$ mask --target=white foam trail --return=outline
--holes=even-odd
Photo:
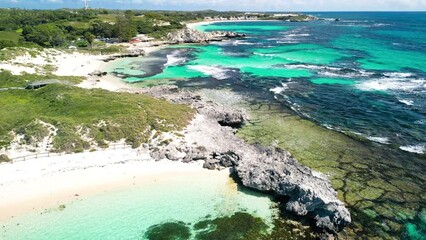
[[[207,75],[209,75],[217,79],[222,80],[226,79],[230,77],[228,73],[230,72],[230,70],[215,66],[196,65],[192,65],[194,66],[188,66],[188,68],[196,71],[201,72]]]
[[[186,58],[177,57],[177,55],[175,54],[169,54],[171,55],[167,55],[167,63],[163,66],[173,66],[185,63],[186,59]]]
[[[411,153],[424,154],[425,152],[425,150],[426,146],[424,145],[410,145],[408,146],[400,146],[400,149],[404,151],[411,152]]]
[[[406,78],[411,77],[414,75],[410,73],[393,72],[388,72],[390,73],[384,73],[383,75],[387,77],[394,78]]]
[[[277,55],[275,54],[267,54],[261,53],[253,52],[253,55],[255,55],[267,57],[273,57]]]
[[[426,89],[426,80],[424,79],[410,80],[402,78],[384,78],[380,79],[375,79],[367,81],[362,82],[358,84],[357,83],[357,88],[361,90],[368,91],[410,91],[422,89]]]
[[[275,43],[282,44],[296,44],[301,42],[298,41],[290,40],[288,41],[278,41]]]
[[[241,45],[255,45],[255,43],[252,43],[240,40],[236,40],[232,43],[234,46]]]
[[[285,35],[288,37],[301,37],[310,36],[310,34],[305,33],[302,33],[298,34],[291,34]]]
[[[377,27],[386,26],[390,26],[390,24],[378,23],[374,24],[373,23],[373,27]]]
[[[282,83],[281,82],[282,86],[278,86],[274,88],[270,89],[270,91],[276,94],[279,94],[284,92],[289,88],[287,83]]]
[[[398,101],[408,106],[412,106],[414,103],[414,101],[413,100],[403,99],[398,99]]]
[[[285,68],[294,69],[302,69],[319,70],[326,70],[339,71],[340,69],[341,68],[329,67],[316,65],[300,64],[289,64],[285,66],[287,67]]]
[[[389,139],[386,137],[378,137],[368,136],[367,139],[371,141],[383,144],[389,144]]]

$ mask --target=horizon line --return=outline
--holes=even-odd
[[[393,13],[402,12],[426,12],[426,10],[300,10],[278,11],[267,11],[269,10],[264,11],[244,10],[216,10],[212,9],[196,10],[177,10],[155,9],[131,8],[127,9],[109,8],[89,8],[89,10],[107,10],[124,11],[128,10],[145,11],[157,11],[174,12],[172,11],[179,12],[206,12],[210,11],[219,12],[242,12],[265,13],[315,13],[326,12],[324,13],[331,12],[365,12],[369,13],[380,12],[395,12]],[[8,9],[31,10],[84,10],[84,8],[32,8],[10,7],[0,7],[0,9]]]

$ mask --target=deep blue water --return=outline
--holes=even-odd
[[[277,90],[276,98],[299,114],[329,128],[362,136],[376,142],[420,154],[425,154],[426,136],[426,13],[422,12],[363,13],[359,12],[338,12],[334,13],[313,13],[317,16],[326,20],[304,23],[267,23],[288,26],[290,30],[266,32],[259,31],[244,42],[256,44],[256,48],[269,48],[271,57],[282,52],[282,46],[285,53],[292,52],[285,50],[285,46],[297,46],[301,44],[310,44],[314,46],[292,54],[285,60],[297,60],[289,63],[283,63],[286,68],[308,69],[313,75],[309,77],[273,78],[265,76],[261,79],[250,79],[251,84],[261,87],[283,87]],[[221,47],[228,53],[253,53],[253,45],[245,45],[236,43]],[[316,53],[320,60],[304,61],[306,55],[311,56]],[[326,49],[315,53],[315,47]],[[347,80],[346,85],[334,80]],[[225,27],[233,23],[220,23]],[[340,21],[333,21],[339,17]],[[321,79],[317,83],[314,79]]]
[[[144,81],[148,75],[151,79],[200,77],[200,71],[207,77],[225,80],[233,79],[233,83],[249,84],[252,88],[273,90],[277,100],[300,115],[328,128],[360,137],[395,148],[424,155],[426,151],[426,12],[340,12],[322,13],[311,13],[324,20],[302,23],[278,22],[255,22],[221,23],[200,27],[202,31],[227,30],[245,33],[249,36],[243,40],[235,40],[190,48],[166,50],[166,55],[183,60],[169,64],[161,69],[148,69],[142,66],[147,75],[135,77]],[[153,64],[145,61],[144,66]]]

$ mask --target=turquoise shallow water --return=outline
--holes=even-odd
[[[42,213],[38,212],[28,214],[14,219],[5,223],[0,231],[0,239],[14,240],[79,239],[83,240],[92,239],[104,240],[109,239],[147,239],[143,236],[151,226],[167,222],[181,221],[190,226],[199,221],[224,216],[229,216],[237,212],[246,212],[261,218],[267,223],[271,224],[276,212],[270,208],[274,205],[271,199],[263,195],[249,191],[240,191],[234,181],[223,174],[211,173],[189,173],[167,176],[161,176],[147,180],[138,185],[119,190],[112,191],[85,198],[69,203],[65,203],[65,209],[50,209]]]
[[[327,20],[309,23],[257,22],[223,23],[200,26],[199,30],[208,31],[221,30],[250,31],[249,38],[205,45],[198,45],[175,46],[163,52],[168,60],[155,70],[145,68],[144,63],[136,69],[123,70],[119,68],[116,72],[120,74],[125,73],[127,81],[132,82],[166,79],[182,79],[213,78],[222,80],[231,79],[242,82],[248,81],[252,88],[269,89],[284,86],[280,92],[275,91],[277,98],[299,114],[329,128],[344,132],[351,132],[382,144],[394,145],[403,150],[422,154],[426,152],[426,61],[426,47],[421,42],[426,36],[420,29],[426,29],[423,12],[412,16],[401,14],[375,15],[342,13],[347,19],[337,22]],[[138,74],[134,71],[143,71],[147,74]],[[182,61],[169,61],[178,58]]]
[[[350,155],[357,167],[351,168],[343,156],[339,160],[344,166],[333,165],[320,167],[327,169],[334,168],[334,174],[345,176],[344,184],[337,184],[355,212],[362,211],[354,219],[358,225],[362,222],[364,230],[359,231],[361,237],[366,230],[373,234],[389,236],[416,239],[426,231],[424,220],[425,201],[426,141],[426,47],[426,13],[317,13],[326,20],[307,23],[263,22],[218,23],[199,28],[204,31],[233,30],[248,33],[248,38],[203,45],[175,46],[153,54],[164,62],[156,61],[157,68],[146,67],[143,63],[138,67],[147,74],[135,76],[129,73],[126,77],[136,77],[143,83],[159,83],[162,78],[177,80],[175,84],[185,87],[203,86],[210,88],[223,87],[232,88],[254,98],[265,99],[281,104],[282,109],[291,109],[293,113],[333,131],[341,132],[362,143],[373,147],[363,149],[369,156],[358,155],[352,156],[353,152],[343,153]],[[170,65],[170,55],[182,60]],[[194,72],[182,79],[182,73],[188,69]],[[324,161],[328,158],[317,153],[318,157]],[[339,23],[333,20],[341,17]],[[314,157],[316,153],[309,153]]]

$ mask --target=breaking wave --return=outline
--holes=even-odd
[[[368,136],[367,138],[368,140],[382,144],[389,144],[390,142],[388,138],[386,137],[378,137]]]
[[[201,72],[214,78],[221,80],[227,79],[231,77],[232,77],[229,73],[233,71],[228,69],[227,69],[216,66],[195,65],[194,65],[190,65],[192,66],[188,66],[188,68],[196,71]]]
[[[400,148],[401,150],[413,153],[421,154],[425,154],[426,146],[424,145],[410,145],[408,146],[401,146]]]
[[[281,86],[278,86],[274,88],[271,88],[270,91],[276,94],[280,94],[284,92],[288,89],[289,89],[288,84],[288,83],[281,83]]]
[[[418,79],[396,78],[381,78],[379,79],[368,80],[357,84],[357,88],[361,90],[368,91],[403,91],[408,92],[418,90],[426,90],[426,79]]]
[[[186,62],[186,58],[182,57],[179,56],[180,52],[178,51],[176,51],[171,54],[167,55],[167,63],[163,66],[174,66],[182,64]]]

